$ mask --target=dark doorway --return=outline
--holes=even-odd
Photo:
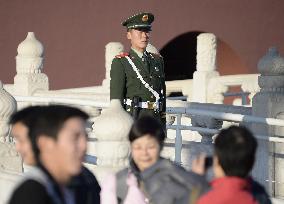
[[[192,79],[194,71],[196,70],[196,54],[197,40],[197,36],[204,32],[196,31],[188,32],[177,37],[172,40],[163,47],[160,52],[164,59],[166,80],[169,81],[173,80]]]

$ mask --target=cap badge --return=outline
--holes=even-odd
[[[148,20],[148,15],[143,15],[142,20],[143,22],[147,22]]]

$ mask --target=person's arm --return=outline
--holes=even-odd
[[[125,98],[125,94],[126,86],[125,82],[126,80],[124,68],[121,62],[121,59],[119,58],[114,58],[112,62],[110,73],[111,80],[110,81],[110,99],[120,99],[123,104],[123,99]]]
[[[206,156],[204,153],[199,155],[192,161],[192,166],[191,171],[195,173],[203,176],[204,174],[205,176],[206,171],[205,164],[205,160]]]
[[[110,175],[106,177],[102,183],[101,187],[100,198],[101,204],[117,204],[118,202],[116,192],[116,179],[115,175],[111,174]]]
[[[45,187],[36,181],[32,180],[27,180],[18,187],[13,193],[9,201],[9,204],[46,204],[51,203],[50,200],[50,198],[47,193]]]
[[[129,173],[127,177],[127,183],[128,189],[127,194],[125,199],[124,204],[147,204],[146,199],[143,193],[139,188],[138,186],[137,179],[134,175],[135,174]]]

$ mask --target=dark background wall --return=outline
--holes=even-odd
[[[49,77],[52,89],[99,85],[105,76],[105,67],[104,50],[107,43],[111,41],[119,41],[128,46],[125,36],[125,29],[119,24],[127,17],[139,11],[147,10],[155,14],[155,21],[153,25],[152,42],[163,54],[167,63],[166,74],[168,79],[190,78],[195,68],[196,34],[204,32],[212,32],[219,38],[218,51],[218,69],[222,74],[257,73],[256,64],[260,57],[264,55],[269,47],[275,45],[279,48],[280,53],[284,54],[284,0],[278,0],[220,0],[216,1],[208,0],[179,0],[175,1],[165,0],[149,0],[139,1],[127,0],[121,1],[107,0],[103,1],[97,0],[0,0],[0,80],[5,83],[13,83],[13,78],[16,73],[15,66],[15,59],[17,46],[25,38],[27,31],[33,31],[45,47],[45,58],[44,71]]]

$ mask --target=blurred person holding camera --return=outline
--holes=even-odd
[[[269,197],[264,188],[249,176],[254,164],[257,145],[257,141],[249,130],[244,127],[233,126],[222,130],[217,136],[214,144],[213,167],[214,178],[211,182],[211,189],[200,197],[196,203],[199,204],[253,204],[271,204]],[[204,155],[201,155],[198,159],[194,161],[194,167],[193,171],[202,175],[206,174],[206,160],[208,161]]]

